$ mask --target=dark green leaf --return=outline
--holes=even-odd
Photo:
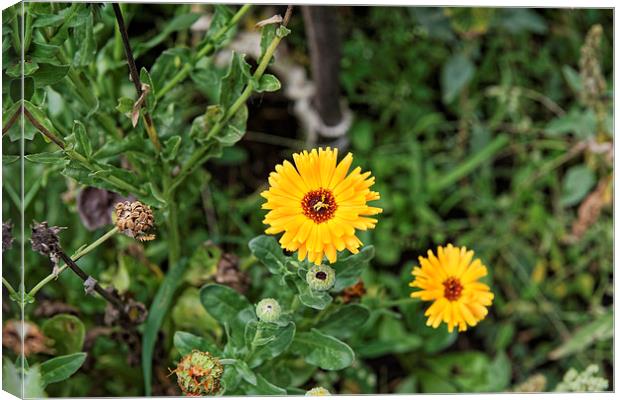
[[[182,259],[179,263],[171,267],[157,291],[149,310],[147,319],[144,325],[144,332],[142,342],[142,363],[145,392],[148,397],[151,393],[152,366],[153,364],[152,358],[156,340],[163,320],[169,309],[175,292],[181,282],[188,263],[186,259]]]
[[[162,154],[162,158],[165,160],[170,161],[174,160],[177,156],[182,140],[180,136],[176,135],[169,138],[164,142],[164,146]]]
[[[251,385],[257,385],[257,380],[256,376],[254,373],[244,361],[240,360],[235,360],[233,365],[240,377]]]
[[[197,336],[188,332],[179,331],[175,332],[173,341],[175,346],[181,355],[189,354],[193,350],[197,350],[207,352],[219,356],[220,352],[216,345],[206,338]]]
[[[286,270],[287,257],[283,253],[281,248],[277,241],[273,236],[262,235],[252,239],[248,245],[253,255],[264,264],[271,273],[278,274]]]
[[[227,73],[221,81],[220,86],[218,104],[227,109],[239,98],[244,88],[251,79],[250,69],[250,65],[245,61],[244,56],[237,53],[234,53]]]
[[[562,205],[568,207],[576,204],[584,198],[592,188],[596,182],[595,176],[591,169],[584,165],[578,165],[570,168],[567,172],[563,180],[563,188],[561,202]]]
[[[248,117],[248,110],[246,105],[242,105],[236,113],[226,124],[216,136],[216,139],[224,146],[231,146],[240,140],[246,132],[246,124]]]
[[[374,257],[375,251],[373,246],[366,246],[358,253],[339,260],[331,266],[336,272],[336,282],[332,291],[339,292],[345,288],[357,283],[363,269],[372,258]]]
[[[25,155],[25,158],[29,161],[36,163],[51,164],[55,164],[61,161],[65,160],[65,156],[64,151],[60,150],[55,152],[47,152],[31,154]]]
[[[67,379],[77,371],[83,364],[86,358],[86,353],[80,352],[82,353],[75,353],[63,356],[55,357],[41,364],[40,368],[42,376],[43,385],[46,386],[51,383],[59,382]]]
[[[166,22],[163,26],[163,28],[158,34],[147,41],[138,43],[134,48],[135,57],[138,58],[147,51],[161,43],[174,32],[188,29],[200,17],[200,13],[188,13],[175,16],[172,20]]]
[[[474,77],[475,67],[471,61],[462,53],[455,54],[447,61],[442,70],[441,80],[442,92],[442,96],[444,103],[451,103],[461,91],[470,81]]]
[[[63,355],[81,352],[83,346],[85,335],[85,329],[84,325],[80,319],[70,314],[59,314],[47,320],[42,325],[43,334],[54,341],[52,346],[56,355]]]
[[[247,395],[261,395],[282,396],[287,394],[286,390],[280,387],[275,385],[268,381],[260,374],[256,374],[256,385],[248,386],[247,391]]]
[[[365,306],[354,304],[346,305],[338,309],[326,318],[320,321],[318,327],[323,333],[341,338],[346,338],[351,336],[358,332],[370,316],[369,310]]]
[[[281,326],[277,324],[258,322],[251,322],[247,324],[246,341],[247,345],[251,346],[251,342],[247,344],[247,340],[254,341],[254,350],[249,361],[249,365],[254,368],[262,364],[263,362],[274,358],[286,351],[291,343],[295,334],[296,327],[294,323],[290,322],[285,325]]]
[[[326,370],[340,370],[346,368],[351,365],[355,357],[353,351],[348,345],[333,337],[322,333],[316,329],[312,329],[311,332],[301,332],[297,333],[291,346],[291,351],[296,354],[303,356],[306,362]]]

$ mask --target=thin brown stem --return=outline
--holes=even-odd
[[[121,313],[125,314],[125,305],[120,299],[104,289],[95,281],[93,287],[94,290],[99,294],[107,301],[118,309]],[[90,276],[83,271],[73,260],[62,251],[59,252],[60,257],[73,272],[77,275],[86,283]]]
[[[23,104],[22,106],[18,108],[15,112],[10,118],[8,122],[6,123],[2,129],[2,134],[4,135],[14,124],[16,122],[23,107]]]
[[[115,14],[124,48],[130,73],[131,79],[132,80],[139,98],[143,92],[142,85],[138,71],[130,44],[128,35],[122,12],[119,5],[115,3],[113,5],[113,9]],[[142,102],[141,107],[143,111],[143,119],[148,136],[154,145],[157,151],[161,150],[161,145],[159,141],[157,133],[151,117],[146,107],[147,101],[145,98]]]
[[[44,135],[62,149],[65,150],[65,144],[62,140],[58,138],[43,125],[30,113],[26,107],[23,107],[25,117]]]

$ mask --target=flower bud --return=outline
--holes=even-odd
[[[336,279],[336,273],[334,269],[326,265],[313,265],[308,271],[306,275],[306,280],[309,286],[312,290],[319,291],[327,291],[333,287]]]
[[[126,202],[117,203],[115,207],[116,220],[115,223],[120,232],[130,237],[136,238],[141,241],[152,240],[155,238],[150,232],[154,226],[154,221],[153,214],[150,207],[138,201],[131,202],[125,201]]]
[[[277,300],[271,298],[267,298],[262,300],[257,304],[256,309],[256,314],[260,321],[267,322],[274,322],[278,320],[281,314],[281,308]]]
[[[185,395],[192,396],[204,396],[217,394],[220,390],[220,383],[224,368],[217,357],[212,356],[210,353],[194,350],[182,358],[174,371],[177,376],[177,383]]]
[[[319,386],[320,387],[315,387],[306,392],[305,396],[328,396],[332,394],[325,388]]]

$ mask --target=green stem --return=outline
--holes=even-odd
[[[180,257],[180,241],[178,223],[178,208],[174,197],[175,195],[174,191],[170,189],[171,181],[170,174],[169,176],[170,167],[169,163],[166,163],[165,168],[166,172],[162,183],[168,207],[168,212],[167,221],[169,238],[168,242],[169,258],[169,267],[171,268],[177,264]]]
[[[116,226],[88,246],[80,250],[79,250],[70,257],[72,260],[77,261],[100,245],[108,239],[118,232],[118,228]],[[59,268],[57,274],[52,273],[42,280],[34,287],[28,293],[27,297],[33,298],[40,289],[44,286],[51,281],[55,279],[68,267],[65,263],[63,266]]]
[[[17,298],[18,294],[17,293],[10,283],[3,277],[2,278],[2,282],[3,284],[6,288],[12,298]]]
[[[155,97],[159,99],[172,89],[179,83],[185,79],[189,74],[198,60],[212,52],[215,48],[214,43],[229,30],[245,15],[251,6],[250,4],[246,4],[239,9],[234,16],[230,19],[226,25],[225,25],[209,39],[203,48],[198,51],[196,55],[192,58],[191,62],[185,64],[182,69],[178,71],[162,89],[158,90]]]
[[[272,57],[278,45],[283,38],[278,35],[276,35],[266,50],[256,70],[253,75],[252,80],[249,81],[244,90],[234,103],[230,107],[223,118],[214,125],[208,132],[206,136],[207,140],[212,139],[227,123],[246,102],[252,93],[254,88],[254,82],[258,82],[267,68]],[[179,174],[172,183],[171,190],[173,190],[198,166],[202,164],[204,155],[208,152],[210,146],[202,146],[193,152],[189,159],[183,166]]]

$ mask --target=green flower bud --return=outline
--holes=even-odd
[[[326,389],[322,387],[315,387],[310,390],[306,392],[305,396],[328,396],[332,394]]]
[[[256,308],[256,312],[257,316],[261,321],[270,323],[278,320],[281,314],[281,308],[277,300],[271,298],[267,298],[262,300],[257,304]]]
[[[336,273],[334,269],[326,265],[313,265],[308,271],[306,275],[306,280],[309,286],[312,290],[321,291],[327,291],[333,287],[336,279]]]
[[[220,390],[220,383],[224,368],[217,357],[212,356],[210,353],[194,350],[182,358],[174,371],[177,376],[177,383],[185,395],[192,396],[197,396],[216,395]]]

